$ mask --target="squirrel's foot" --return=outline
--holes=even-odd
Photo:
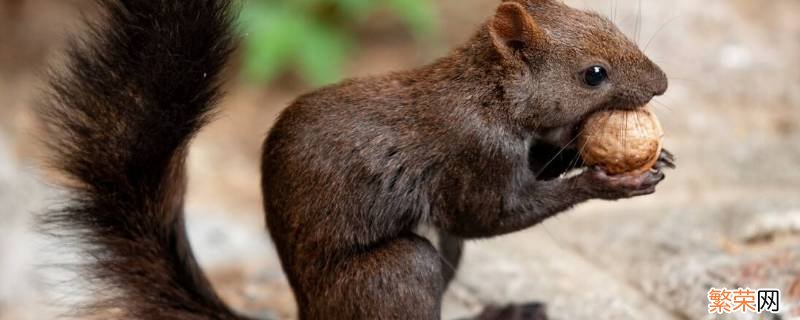
[[[487,307],[481,314],[474,318],[474,320],[547,320],[546,309],[545,305],[541,303],[529,303],[525,304],[514,304],[503,307],[491,306]]]

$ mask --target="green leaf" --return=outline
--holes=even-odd
[[[291,60],[293,50],[296,46],[297,37],[296,32],[299,17],[294,16],[285,7],[272,5],[257,1],[250,1],[240,17],[240,23],[244,38],[244,52],[243,71],[246,78],[257,81],[268,81],[283,71]]]
[[[430,0],[387,0],[387,3],[392,10],[396,12],[411,28],[417,37],[424,38],[429,38],[437,27],[435,18],[436,12],[434,5]]]
[[[314,85],[324,85],[332,83],[339,80],[342,75],[342,68],[350,51],[352,40],[348,37],[347,33],[341,30],[318,24],[309,24],[300,48],[297,53],[300,70],[307,81]]]
[[[380,1],[370,0],[336,0],[337,4],[341,7],[342,11],[346,13],[349,16],[353,18],[359,19],[367,15],[370,11],[375,9],[378,4],[380,4]]]
[[[322,85],[337,81],[342,76],[342,69],[354,43],[352,30],[347,29],[378,9],[387,6],[400,16],[413,31],[418,38],[428,38],[435,29],[435,11],[431,0],[388,0],[384,1],[366,0],[244,0],[243,10],[239,18],[240,31],[243,35],[244,49],[243,74],[247,79],[259,82],[269,81],[281,73],[293,70],[299,71],[305,80],[314,85]],[[332,8],[337,15],[333,20],[321,14],[320,8]]]

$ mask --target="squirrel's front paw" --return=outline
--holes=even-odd
[[[610,175],[604,170],[598,167],[592,167],[578,177],[583,189],[588,192],[589,196],[593,198],[608,200],[615,200],[635,197],[654,193],[657,185],[665,178],[665,174],[659,169],[655,168],[638,175]]]

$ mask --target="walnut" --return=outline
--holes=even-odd
[[[582,158],[586,164],[592,166],[596,165],[613,175],[639,175],[651,169],[658,159],[662,146],[663,131],[655,114],[647,106],[633,110],[612,110],[599,112],[591,116],[585,121],[583,130],[579,138]]]

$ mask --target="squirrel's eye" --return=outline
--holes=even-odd
[[[584,80],[586,84],[592,87],[597,87],[604,83],[608,76],[607,71],[601,66],[593,66],[586,70],[584,76]]]

